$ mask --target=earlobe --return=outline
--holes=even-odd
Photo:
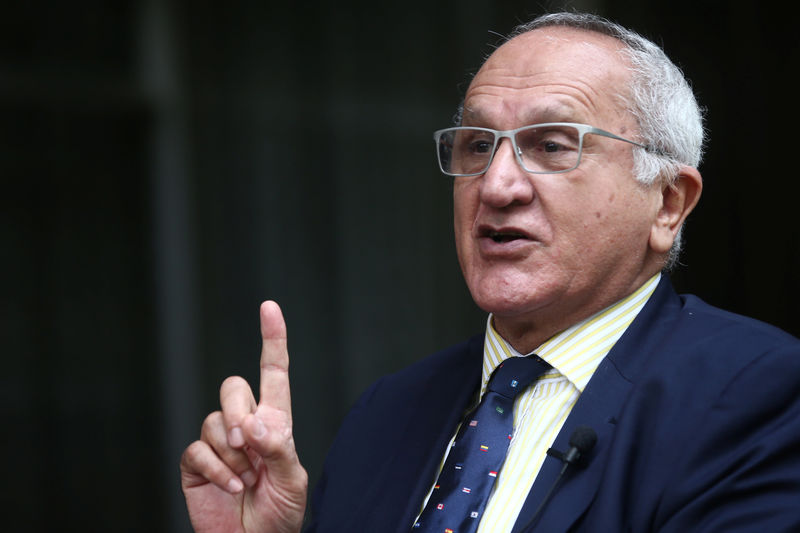
[[[699,200],[702,190],[702,179],[698,170],[688,166],[681,166],[677,176],[673,183],[662,187],[661,194],[661,205],[651,228],[650,245],[655,252],[664,254],[669,252],[676,236],[684,222]]]

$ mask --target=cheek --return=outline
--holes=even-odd
[[[470,253],[469,248],[469,237],[474,216],[470,216],[470,210],[466,195],[463,187],[455,185],[453,198],[454,214],[454,231],[456,251],[459,262],[463,272],[466,274],[465,268],[468,264],[467,257]]]
[[[642,191],[635,188],[629,190],[619,189],[597,194],[596,200],[583,217],[584,245],[598,252],[605,251],[626,249],[629,253],[637,250],[644,249],[649,234],[652,221],[652,199]]]
[[[631,206],[622,201],[623,196],[618,190],[591,186],[581,188],[575,187],[566,194],[560,195],[558,204],[547,206],[547,218],[554,237],[552,254],[560,256],[560,260],[564,263],[574,261],[580,262],[600,251],[617,237],[622,237],[630,228],[626,221],[630,215],[629,210]],[[568,268],[575,265],[563,265]]]
[[[453,196],[454,216],[454,228],[457,239],[469,234],[475,219],[478,204],[477,189],[466,184],[455,184]]]

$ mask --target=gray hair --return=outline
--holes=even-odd
[[[631,80],[628,94],[621,95],[623,104],[638,122],[641,143],[652,146],[655,150],[634,150],[634,173],[638,181],[649,186],[659,181],[662,187],[674,184],[681,164],[697,168],[702,158],[704,140],[703,113],[696,100],[692,88],[680,69],[671,61],[660,47],[638,34],[604,18],[593,14],[564,12],[544,15],[516,27],[508,36],[508,40],[527,32],[546,27],[561,26],[603,34],[616,39],[625,45],[623,51],[631,66]],[[682,227],[677,234],[665,264],[664,270],[670,270],[677,262],[682,245]]]

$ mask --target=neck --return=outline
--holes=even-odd
[[[594,301],[589,305],[580,306],[574,311],[570,312],[549,307],[530,314],[518,316],[492,314],[492,324],[496,332],[504,339],[518,352],[523,355],[531,353],[553,336],[587,318],[613,305],[631,295],[639,289],[656,274],[651,274],[644,279],[638,280],[624,291],[620,291],[612,296]]]

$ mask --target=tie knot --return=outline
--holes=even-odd
[[[505,360],[495,369],[488,384],[488,389],[511,399],[515,398],[519,394],[552,366],[534,354],[526,357],[512,357]]]

